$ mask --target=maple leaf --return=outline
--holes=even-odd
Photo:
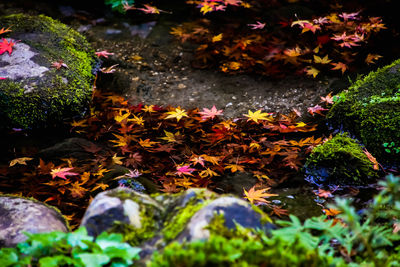
[[[63,60],[60,60],[56,62],[52,62],[51,67],[53,67],[57,69],[58,70],[62,68],[63,67],[68,69],[70,67],[66,66],[68,65],[64,63]]]
[[[120,64],[116,64],[114,65],[113,65],[109,67],[104,67],[99,70],[103,73],[109,74],[110,73],[114,73],[116,71],[116,67]]]
[[[3,38],[1,42],[0,43],[0,55],[1,55],[6,52],[8,52],[10,56],[13,50],[13,47],[15,44],[16,43],[11,40],[9,43],[7,39]]]
[[[231,172],[234,173],[238,171],[243,172],[244,172],[244,170],[243,166],[235,164],[230,164],[226,166],[225,165],[224,169],[230,169]]]
[[[206,108],[203,108],[203,111],[198,113],[201,115],[202,120],[213,119],[217,116],[219,115],[223,115],[223,110],[217,110],[217,109],[214,104],[214,106],[210,109]]]
[[[287,216],[289,215],[289,211],[285,209],[283,209],[280,207],[273,205],[272,208],[271,216],[272,215],[274,214],[280,217],[281,219],[282,215]]]
[[[205,162],[203,157],[199,156],[196,156],[194,154],[190,160],[192,162],[193,162],[194,165],[200,164],[201,166],[205,167]]]
[[[256,23],[254,24],[246,24],[249,26],[254,30],[257,29],[263,29],[266,25],[266,23],[261,23],[260,21],[256,21]]]
[[[178,107],[173,111],[166,112],[166,114],[170,114],[164,119],[169,119],[176,118],[179,123],[179,121],[180,119],[184,117],[188,117],[188,116],[184,109],[182,109],[179,107]]]
[[[243,188],[245,196],[244,198],[248,199],[250,202],[250,203],[254,204],[254,201],[259,202],[265,203],[269,203],[270,202],[265,199],[266,198],[273,196],[277,196],[277,194],[274,194],[266,193],[270,188],[268,187],[257,190],[255,190],[255,186],[253,186],[253,187],[248,190],[250,191],[247,191]]]
[[[332,208],[328,209],[323,209],[323,212],[328,216],[335,216],[343,212],[339,211],[341,210],[337,210],[335,209]]]
[[[319,105],[315,105],[314,107],[310,107],[306,110],[313,116],[315,115],[313,114],[318,114],[324,116],[324,114],[320,112],[325,111],[329,110],[324,108],[323,108]]]
[[[333,103],[333,98],[331,94],[333,93],[331,91],[327,96],[323,97],[319,97],[321,98],[321,102],[325,103],[326,104],[333,104],[334,102]]]
[[[248,114],[244,114],[244,116],[248,117],[248,120],[246,121],[250,121],[251,120],[257,123],[258,123],[259,120],[270,120],[268,119],[270,118],[266,117],[270,115],[267,113],[262,113],[262,110],[258,110],[253,113],[252,111],[248,110]]]
[[[150,139],[146,139],[144,140],[140,139],[139,142],[140,145],[145,148],[147,147],[149,148],[154,146],[152,145],[158,144],[158,142],[150,141]]]
[[[313,76],[314,79],[317,75],[318,75],[320,71],[317,69],[311,66],[307,66],[309,67],[305,68],[305,71],[307,75],[312,76]]]
[[[344,74],[344,73],[347,69],[348,68],[347,65],[341,62],[337,62],[339,63],[332,63],[330,64],[334,66],[335,67],[330,70],[341,70],[342,74]]]
[[[9,167],[11,167],[17,164],[23,165],[27,165],[27,161],[33,160],[33,158],[27,157],[20,157],[22,158],[18,158],[11,160],[11,161],[9,165]]]
[[[209,168],[205,169],[207,170],[204,170],[199,173],[200,177],[204,178],[206,177],[210,177],[219,176],[219,174],[218,174]]]
[[[88,189],[82,187],[79,181],[75,181],[77,182],[72,183],[70,188],[69,186],[68,190],[71,192],[71,196],[74,198],[80,198],[84,197]]]
[[[190,163],[189,165],[179,166],[176,167],[177,170],[176,173],[178,176],[185,175],[191,175],[192,177],[192,172],[197,170],[195,169],[190,167]]]
[[[366,155],[373,165],[373,169],[375,170],[379,170],[379,164],[376,159],[376,158],[372,156],[373,155],[366,150],[368,149],[364,149],[364,151],[365,155]]]
[[[4,80],[8,78],[0,77],[0,80]]]
[[[4,27],[0,29],[0,35],[8,32],[12,32],[11,31],[9,26],[6,30]]]
[[[332,193],[329,191],[321,189],[318,189],[318,191],[316,193],[317,196],[324,198],[329,198],[333,197]]]
[[[213,42],[218,42],[222,40],[223,36],[222,32],[221,34],[219,34],[215,36],[212,37],[212,42],[215,43]]]
[[[124,163],[120,160],[124,159],[124,157],[117,157],[117,153],[115,153],[112,158],[113,165],[114,164],[121,165]]]
[[[365,61],[368,65],[371,64],[375,64],[375,60],[377,60],[382,57],[382,56],[375,54],[368,54],[365,60]]]
[[[357,17],[361,11],[357,11],[359,12],[350,13],[346,13],[344,12],[341,14],[339,14],[339,17],[343,18],[345,21],[349,20],[353,20],[357,19]]]
[[[135,8],[138,10],[142,11],[147,14],[160,14],[161,9],[160,11],[159,9],[155,7],[150,5],[144,4],[144,8]]]
[[[331,61],[332,60],[328,59],[328,55],[326,55],[326,56],[322,58],[318,56],[314,55],[313,58],[314,56],[314,62],[318,64],[327,64],[331,62]]]
[[[101,57],[108,58],[109,55],[114,55],[114,53],[111,53],[105,50],[101,51],[95,52],[96,56],[100,58]]]
[[[70,172],[68,172],[74,168],[54,168],[56,169],[52,169],[50,175],[51,173],[53,180],[56,176],[57,177],[64,179],[67,179],[66,175],[67,176],[72,176],[79,175],[78,173]]]

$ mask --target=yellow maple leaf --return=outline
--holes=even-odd
[[[173,111],[166,112],[166,114],[170,114],[164,119],[171,119],[176,118],[179,123],[179,120],[183,117],[188,117],[188,116],[184,109],[182,109],[179,107],[178,107]]]
[[[22,158],[18,158],[11,160],[9,167],[11,167],[17,164],[23,165],[27,165],[26,162],[32,160],[33,160],[33,158],[27,157],[20,157]]]
[[[247,191],[244,189],[245,198],[249,200],[253,205],[254,201],[266,203],[268,203],[270,202],[265,199],[266,198],[273,196],[277,196],[277,194],[274,194],[266,193],[270,188],[268,187],[257,190],[255,190],[255,186],[253,186],[253,187],[248,190],[250,191]]]
[[[119,157],[118,158],[117,153],[115,153],[112,158],[112,161],[114,164],[121,165],[124,163],[120,160],[124,159],[124,157]]]
[[[233,173],[238,171],[243,172],[244,172],[244,170],[243,166],[235,164],[230,164],[224,167],[226,168],[223,169],[231,169],[229,170]]]
[[[139,144],[143,147],[147,147],[149,148],[154,146],[152,145],[158,144],[158,142],[150,141],[150,139],[146,139],[144,140],[140,139],[139,142]]]
[[[223,36],[222,32],[221,34],[216,35],[212,37],[212,42],[217,42],[222,40]]]
[[[172,143],[177,141],[175,137],[175,134],[167,131],[165,130],[164,129],[165,137],[160,137],[160,139],[165,140],[168,142],[172,142]],[[179,135],[179,130],[177,134]]]
[[[268,120],[270,119],[266,116],[269,116],[268,113],[262,113],[261,110],[258,110],[253,113],[253,112],[249,110],[248,113],[249,114],[244,114],[244,116],[248,117],[248,120],[246,121],[250,121],[251,120],[257,123],[258,123],[259,120]]]
[[[317,69],[313,67],[310,66],[305,69],[307,75],[312,76],[313,76],[314,79],[317,75],[318,75],[320,71]]]
[[[331,61],[332,60],[328,59],[328,55],[326,55],[326,56],[322,58],[318,56],[314,55],[313,58],[314,56],[314,62],[320,64],[327,64],[331,62]]]
[[[217,173],[208,168],[207,169],[202,171],[199,173],[200,177],[204,178],[208,177],[219,176]]]

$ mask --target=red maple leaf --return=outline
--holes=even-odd
[[[57,169],[52,169],[50,175],[51,173],[53,180],[56,176],[57,177],[64,179],[68,179],[66,178],[67,174],[69,176],[79,175],[78,173],[70,172],[68,172],[74,168],[55,168]]]
[[[8,40],[4,38],[3,38],[1,42],[0,43],[0,55],[4,54],[2,53],[8,52],[10,56],[12,52],[13,51],[13,47],[15,44],[16,43],[12,41],[8,42]]]
[[[319,105],[317,105],[313,107],[310,107],[307,109],[309,113],[313,116],[315,115],[313,114],[318,114],[324,116],[324,114],[320,112],[325,111],[329,110],[324,108],[323,108]]]

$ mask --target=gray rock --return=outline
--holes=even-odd
[[[0,77],[7,78],[0,81],[0,118],[3,122],[0,128],[37,128],[51,124],[59,123],[65,119],[84,114],[87,109],[91,94],[94,76],[92,72],[96,60],[94,53],[86,39],[76,31],[57,21],[45,16],[32,16],[19,14],[0,17],[0,25],[5,28],[10,27],[12,32],[5,34],[6,40],[16,42],[10,55],[7,51],[0,56]],[[55,62],[61,62],[66,65],[58,69],[51,65]]]
[[[67,232],[68,228],[65,220],[57,210],[37,201],[17,197],[7,196],[0,196],[0,247],[14,247],[17,243],[25,241],[28,238],[23,234],[24,232],[35,233],[58,231]]]
[[[145,225],[144,220],[151,220],[155,223],[154,227],[157,228],[157,224],[156,220],[160,218],[163,211],[164,210],[160,204],[149,196],[127,188],[115,188],[115,189],[103,192],[97,195],[88,207],[82,220],[81,226],[86,226],[89,235],[96,236],[100,234],[101,232],[109,230],[116,226],[116,223],[128,225],[134,228],[139,229]],[[151,213],[154,218],[147,218],[142,216],[147,213]]]
[[[206,205],[200,210],[196,212],[187,224],[185,228],[178,236],[176,240],[180,242],[187,241],[189,242],[197,240],[204,240],[209,238],[210,232],[207,228],[215,217],[217,215],[223,215],[225,219],[225,226],[229,229],[235,229],[237,224],[245,228],[258,229],[268,229],[272,228],[272,224],[265,224],[263,214],[256,212],[248,202],[231,196],[223,196],[214,200],[210,203]]]

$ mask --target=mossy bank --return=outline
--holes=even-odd
[[[36,128],[53,124],[84,113],[89,104],[94,76],[92,72],[95,62],[95,55],[89,44],[83,36],[74,30],[59,22],[43,15],[37,16],[32,16],[20,14],[0,17],[0,27],[10,28],[12,31],[1,36],[15,43],[12,54],[4,53],[0,56],[0,77],[7,78],[0,81],[0,117],[2,121],[0,128],[18,127],[23,128]],[[54,62],[66,64],[59,68],[53,67]]]
[[[400,59],[395,61],[391,64],[369,74],[365,77],[357,81],[347,90],[338,95],[334,105],[326,116],[337,126],[342,126],[356,135],[374,156],[384,163],[395,164],[400,164],[400,63]]]

